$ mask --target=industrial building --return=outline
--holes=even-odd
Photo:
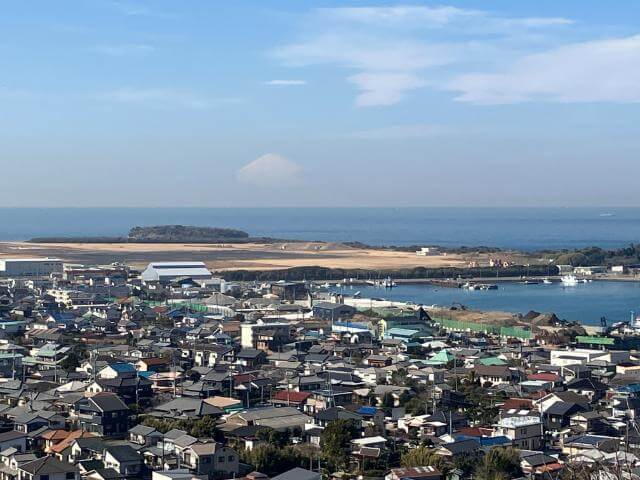
[[[188,277],[194,280],[209,279],[213,277],[212,273],[208,270],[203,262],[155,262],[149,264],[146,269],[142,272],[141,277],[144,282],[169,282],[182,277]]]
[[[319,302],[313,305],[313,316],[334,322],[343,319],[351,317],[357,312],[356,308],[352,306],[343,304],[326,302]]]
[[[55,273],[62,273],[63,269],[63,263],[60,259],[54,258],[6,258],[0,260],[0,277],[9,277],[13,278],[30,277],[45,277]]]

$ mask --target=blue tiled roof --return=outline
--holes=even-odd
[[[617,390],[621,392],[630,393],[636,393],[640,392],[640,383],[632,383],[634,384],[629,384],[618,388]]]
[[[352,328],[368,329],[367,325],[361,323],[349,322],[334,322],[334,325],[337,326],[343,327]]]
[[[507,444],[511,444],[511,439],[505,436],[497,436],[495,437],[482,437],[479,439],[482,446],[494,446]]]
[[[458,441],[467,440],[475,440],[479,442],[481,446],[496,446],[500,445],[511,444],[511,440],[506,436],[484,437],[475,436],[462,434],[454,434],[454,438]]]
[[[363,406],[358,409],[356,413],[364,415],[373,415],[377,412],[377,408],[375,407],[367,406]]]
[[[134,372],[135,368],[132,364],[128,363],[121,362],[119,363],[115,363],[111,365],[110,365],[116,372],[121,373]]]

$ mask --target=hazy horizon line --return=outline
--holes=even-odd
[[[629,205],[625,206],[607,205],[512,205],[505,206],[487,205],[402,205],[398,206],[380,205],[349,206],[345,205],[335,206],[316,205],[304,206],[279,205],[259,206],[235,206],[231,205],[223,206],[210,206],[204,205],[182,206],[172,206],[168,205],[154,206],[138,206],[134,205],[118,206],[109,205],[99,206],[74,206],[63,205],[59,206],[0,206],[0,210],[19,209],[25,210],[32,209],[76,209],[80,210],[99,209],[208,209],[327,209],[455,209],[559,209],[639,209],[640,205]]]

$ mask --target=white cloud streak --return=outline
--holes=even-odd
[[[146,55],[155,51],[155,47],[144,44],[117,44],[112,45],[100,45],[93,48],[92,50],[103,55],[116,57],[137,56],[141,56]]]
[[[360,92],[356,99],[356,105],[361,107],[376,106],[386,106],[395,104],[402,100],[409,91],[422,87],[426,84],[416,75],[411,73],[395,72],[372,72],[370,73],[362,73],[349,77],[348,80],[357,86]]]
[[[484,105],[493,104],[508,104],[537,101],[573,103],[578,102],[604,102],[633,103],[640,102],[640,34],[629,37],[578,43],[564,46],[542,53],[525,56],[504,71],[496,73],[475,73],[459,75],[449,82],[446,88],[459,93],[457,101]]]
[[[449,6],[430,7],[426,6],[394,6],[390,7],[346,7],[317,9],[321,16],[325,16],[333,20],[354,22],[358,24],[388,28],[432,29],[437,28],[463,29],[468,32],[491,32],[496,34],[511,33],[519,29],[533,29],[560,26],[573,25],[573,20],[562,17],[517,17],[511,18],[496,16],[482,10],[465,9]]]
[[[129,2],[117,1],[113,1],[108,3],[112,8],[125,15],[130,16],[149,16],[153,13],[149,8],[143,5]]]
[[[163,19],[171,19],[176,18],[176,15],[157,11],[148,7],[147,5],[142,4],[140,0],[136,2],[120,1],[110,1],[105,4],[108,7],[118,12],[123,15],[133,17],[145,17]]]
[[[147,106],[164,109],[173,109],[177,108],[192,109],[207,109],[226,104],[240,103],[243,100],[236,98],[209,98],[189,91],[164,88],[145,88],[124,87],[97,95],[100,99],[123,104],[134,104]]]
[[[264,82],[265,85],[274,86],[302,86],[307,85],[308,82],[306,80],[286,79],[274,79],[276,80],[271,80]]]
[[[358,131],[350,133],[344,136],[347,138],[362,140],[400,140],[423,139],[437,137],[451,132],[452,131],[449,127],[433,124],[408,124],[406,125],[395,125],[367,130]]]
[[[327,65],[356,71],[346,75],[347,80],[358,88],[355,104],[360,107],[385,106],[393,105],[403,100],[409,92],[426,86],[425,71],[434,68],[476,60],[478,51],[489,51],[495,48],[487,42],[483,43],[469,38],[440,40],[426,37],[425,32],[439,31],[446,28],[464,35],[519,35],[530,29],[538,29],[572,24],[571,20],[560,17],[502,18],[482,11],[449,7],[398,6],[394,7],[354,7],[318,9],[313,11],[302,40],[278,47],[271,52],[276,59],[284,64],[292,67]]]

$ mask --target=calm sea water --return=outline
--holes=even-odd
[[[397,245],[432,244],[452,247],[485,245],[526,250],[573,248],[596,245],[604,247],[617,247],[640,241],[640,208],[352,208],[87,208],[0,208],[0,240],[22,240],[38,236],[70,236],[125,235],[131,227],[139,225],[177,224],[239,228],[255,236],[331,241],[359,241],[373,245]]]
[[[383,298],[387,300],[409,301],[419,304],[449,306],[453,303],[459,303],[478,310],[495,310],[526,314],[530,310],[546,313],[552,312],[562,319],[577,320],[586,325],[599,325],[601,316],[605,316],[610,322],[630,320],[632,311],[636,314],[640,313],[640,283],[636,282],[599,281],[570,287],[557,283],[549,284],[527,285],[516,283],[500,283],[498,290],[474,291],[463,289],[443,288],[430,285],[401,285],[392,289],[388,289],[365,286],[342,287],[343,293],[348,294],[360,291],[363,298]]]

